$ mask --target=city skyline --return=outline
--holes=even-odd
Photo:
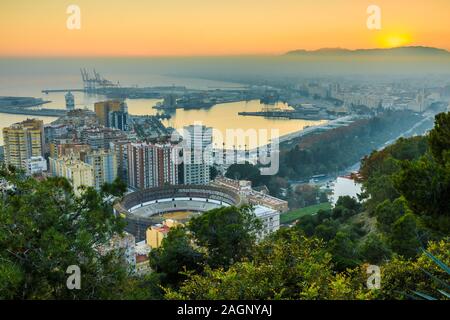
[[[5,0],[2,4],[0,21],[0,56],[187,56],[248,55],[272,55],[298,49],[314,50],[325,47],[364,48],[384,48],[408,45],[421,45],[450,49],[450,26],[447,20],[450,2],[442,0],[408,2],[404,0],[396,1],[379,0],[375,3],[352,0],[342,2],[323,0],[312,3],[291,0],[273,1],[262,1],[250,0],[239,4],[235,0],[221,3],[198,0],[187,2],[176,0],[168,2],[158,1],[147,2],[133,0],[126,4],[103,1],[90,1],[80,0],[75,3],[42,0],[37,7],[30,0],[15,1]],[[72,4],[80,7],[80,30],[69,30],[65,24],[68,18],[67,7]],[[381,11],[381,30],[369,30],[366,21],[370,15],[366,9],[371,5],[377,5]]]

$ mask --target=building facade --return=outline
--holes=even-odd
[[[30,159],[28,158],[43,156],[45,148],[43,120],[28,119],[22,122],[17,123],[3,129],[4,151],[5,163],[19,168],[25,169],[25,160]]]
[[[84,162],[85,162],[93,167],[95,189],[100,190],[102,185],[106,183],[112,183],[116,179],[118,171],[117,162],[116,156],[113,151],[101,150],[96,150],[89,153],[84,157]]]
[[[212,128],[200,125],[184,126],[183,143],[183,162],[184,184],[194,184],[199,185],[208,184],[210,181],[210,166],[212,163]]]
[[[128,122],[129,122],[128,112],[118,111],[108,112],[108,121],[109,127],[117,129],[124,131],[128,131],[129,126]]]
[[[111,142],[121,141],[129,138],[126,133],[120,130],[115,129],[111,128],[101,128],[95,127],[93,128],[89,128],[83,129],[80,133],[80,138],[81,142],[89,145],[93,149],[109,149]]]
[[[263,206],[257,205],[253,207],[254,209],[255,216],[261,221],[262,227],[260,234],[260,237],[264,237],[271,233],[272,233],[278,230],[280,226],[280,212],[271,208]]]
[[[61,157],[56,159],[52,158],[49,158],[50,166],[50,171],[53,176],[64,177],[68,179],[72,184],[75,194],[80,195],[81,190],[79,188],[82,186],[94,187],[95,185],[94,170],[92,166],[78,159],[71,157]]]
[[[122,101],[118,100],[107,100],[109,101],[96,102],[94,105],[94,109],[97,116],[100,124],[104,126],[109,127],[111,126],[110,119],[110,113],[116,112],[127,113],[128,113],[128,109],[126,103]]]
[[[44,157],[40,156],[36,157],[32,157],[28,159],[26,159],[24,165],[26,172],[26,174],[30,176],[35,174],[39,174],[43,172],[47,171],[47,162]]]
[[[137,143],[130,143],[127,145],[128,169],[128,182],[129,186],[135,189],[144,189],[162,186],[166,184],[178,184],[178,164],[175,160],[177,149],[171,144],[159,144]]]
[[[127,147],[129,142],[128,140],[124,140],[122,141],[118,141],[110,143],[110,148],[114,153],[116,157],[117,167],[117,175],[123,182],[127,183],[128,181],[128,147]]]

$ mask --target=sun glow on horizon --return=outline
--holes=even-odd
[[[200,56],[241,55],[273,55],[299,49],[312,50],[331,47],[339,47],[351,49],[384,48],[403,46],[412,44],[450,49],[450,26],[448,22],[449,0],[415,0],[413,5],[410,0],[377,0],[377,4],[381,9],[381,31],[367,28],[367,3],[357,0],[338,1],[334,0],[307,1],[289,0],[239,0],[217,1],[193,0],[154,0],[150,1],[134,0],[94,0],[77,0],[76,4],[81,8],[80,30],[69,30],[66,23],[69,16],[66,11],[69,1],[40,0],[38,6],[35,0],[2,0],[0,7],[0,57],[25,56]]]
[[[388,48],[392,48],[410,45],[412,44],[412,37],[408,34],[404,33],[400,34],[401,33],[387,33],[389,34],[384,34],[380,36],[378,42],[381,47]]]

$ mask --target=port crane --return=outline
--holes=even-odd
[[[114,87],[118,87],[118,84],[114,84],[112,81],[108,80],[100,75],[94,68],[93,71],[93,75],[90,74],[85,68],[81,68],[80,70],[84,87],[84,91],[87,92],[96,92],[97,89],[103,88]]]

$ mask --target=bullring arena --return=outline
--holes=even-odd
[[[157,188],[153,188],[134,192],[125,195],[121,203],[116,204],[115,209],[116,213],[125,216],[127,223],[125,230],[136,236],[136,241],[140,241],[145,239],[146,230],[149,226],[161,223],[167,219],[174,219],[183,223],[194,215],[217,208],[228,206],[237,206],[241,205],[241,198],[239,194],[229,189],[215,186],[174,185]]]

